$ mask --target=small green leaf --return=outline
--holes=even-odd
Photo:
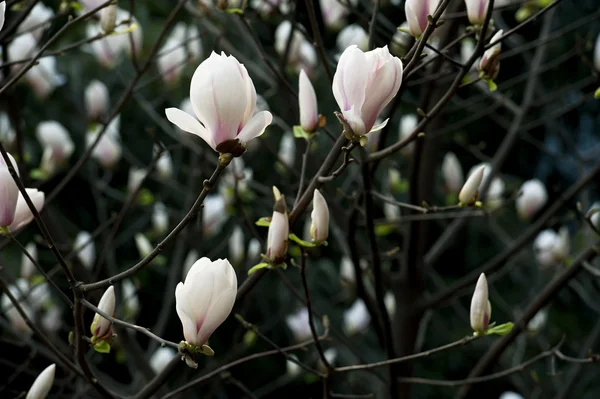
[[[600,99],[600,87],[598,88],[597,88],[594,94],[594,98],[596,99]]]
[[[106,340],[102,340],[93,345],[93,348],[96,352],[101,353],[110,353],[110,349],[111,349],[110,345]]]
[[[387,224],[380,224],[375,226],[375,235],[381,237],[387,236],[388,235],[394,232],[396,229],[394,224],[389,224],[385,223]]]
[[[254,223],[258,226],[265,227],[270,227],[271,217],[263,217],[261,218]]]
[[[469,84],[472,80],[470,76],[469,75],[465,75],[462,80],[461,83],[461,85],[465,85]]]
[[[494,81],[490,79],[487,79],[485,80],[488,85],[489,88],[491,92],[495,92],[497,90],[497,86]]]
[[[68,341],[69,345],[73,345],[74,338],[74,334],[73,331],[70,331],[68,335]]]
[[[254,345],[257,339],[257,335],[254,331],[250,330],[244,334],[243,339],[244,344],[248,347],[250,347]]]
[[[232,14],[236,14],[243,15],[243,10],[240,8],[230,8],[226,9],[226,12]]]
[[[82,6],[79,2],[75,1],[74,1],[70,3],[70,6],[73,10],[78,11],[78,12],[82,10]]]
[[[485,334],[488,335],[498,335],[503,336],[507,334],[511,331],[514,326],[514,323],[510,322],[499,325],[498,325],[488,329]]]
[[[537,3],[538,7],[543,8],[547,7],[548,6],[553,3],[554,0],[537,0]]]
[[[40,169],[38,168],[30,171],[30,178],[34,180],[43,180],[47,178],[47,174]]]
[[[211,347],[205,344],[201,346],[201,353],[207,356],[214,356],[215,352],[213,351]]]
[[[305,139],[307,140],[311,138],[311,134],[303,130],[301,126],[300,125],[297,125],[293,126],[293,133],[294,137],[299,138]]]
[[[33,276],[30,281],[31,286],[35,286],[45,282],[45,278],[43,275],[39,275],[39,274]]]
[[[254,266],[248,271],[248,275],[250,275],[258,270],[269,267],[271,266],[267,263],[263,262]]]
[[[151,191],[145,188],[142,188],[139,192],[137,201],[139,205],[145,206],[150,205],[154,203],[154,196]]]
[[[292,233],[290,234],[289,235],[289,239],[293,241],[299,245],[304,247],[311,248],[318,246],[317,244],[311,243],[303,240],[298,237],[293,233]]]

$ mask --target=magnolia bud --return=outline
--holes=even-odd
[[[76,255],[82,265],[88,270],[92,269],[96,260],[96,251],[95,246],[92,235],[88,232],[84,231],[80,231],[77,235],[74,241],[73,249],[76,253]]]
[[[280,162],[289,168],[293,168],[294,166],[296,151],[295,138],[292,134],[288,133],[282,136],[280,143],[280,147],[278,153],[278,158]]]
[[[122,281],[123,302],[124,314],[127,319],[135,319],[139,312],[140,308],[140,302],[137,293],[137,289],[133,282],[127,279]]]
[[[33,242],[29,242],[25,248],[27,252],[33,260],[33,262],[26,254],[23,254],[21,264],[21,277],[25,279],[29,279],[37,273],[37,269],[34,263],[34,261],[37,261],[37,245]]]
[[[364,51],[368,51],[368,46],[369,36],[363,27],[357,24],[352,24],[343,28],[338,35],[336,42],[337,47],[339,51],[343,52],[346,48],[352,45],[356,45],[360,50]]]
[[[523,219],[529,219],[547,203],[548,195],[545,186],[539,179],[533,179],[523,183],[520,190],[520,195],[516,200],[515,204],[518,215]]]
[[[405,9],[406,19],[408,23],[409,29],[412,35],[417,38],[420,37],[427,27],[429,23],[428,19],[428,15],[433,15],[438,5],[439,0],[406,0],[405,5]]]
[[[178,355],[176,351],[170,347],[159,347],[154,353],[150,359],[150,366],[156,375],[162,372],[173,358]]]
[[[384,302],[386,309],[390,316],[393,316],[395,312],[396,306],[396,300],[394,294],[391,292],[387,292],[384,297]]]
[[[302,370],[302,368],[295,362],[287,359],[286,364],[286,372],[288,376],[293,378],[294,377],[298,376]],[[293,355],[290,355],[291,358],[294,358],[297,362],[298,360],[297,356]]]
[[[129,171],[128,177],[127,190],[130,195],[134,193],[139,188],[146,176],[147,170],[143,168],[131,167]]]
[[[484,52],[479,64],[479,70],[483,78],[492,80],[496,78],[499,72],[500,65],[499,58],[501,51],[501,42],[498,42],[490,48]],[[499,30],[491,39],[490,43],[495,42],[501,38],[503,34],[503,30]]]
[[[234,265],[240,265],[244,258],[244,234],[242,229],[240,226],[236,226],[230,236],[228,242],[230,257]]]
[[[470,175],[460,191],[458,198],[460,202],[466,205],[473,205],[477,200],[480,185],[481,185],[484,175],[485,165],[482,165]]]
[[[261,245],[259,241],[255,238],[252,238],[249,243],[248,246],[247,255],[247,259],[250,260],[258,259],[260,254],[261,249]]]
[[[539,330],[543,328],[547,321],[548,315],[548,311],[545,309],[540,309],[535,315],[528,323],[527,326],[527,330],[532,333],[538,332]]]
[[[592,214],[589,217],[592,224],[596,229],[600,229],[600,201],[598,201],[593,204],[588,212]]]
[[[163,151],[159,157],[156,162],[156,169],[158,173],[160,180],[164,182],[168,180],[172,177],[173,173],[173,162],[170,153],[167,151]]]
[[[486,331],[490,321],[491,313],[491,306],[488,299],[488,290],[487,281],[484,273],[482,273],[477,282],[474,293],[472,297],[470,312],[470,322],[472,328],[476,334],[481,334]]]
[[[161,202],[156,202],[154,205],[151,219],[152,223],[153,229],[157,234],[162,235],[167,231],[169,224],[169,217],[166,206]]]
[[[106,340],[112,337],[112,327],[111,329],[112,322],[97,313],[96,313],[90,328],[92,335],[92,343],[95,343],[99,341]],[[114,291],[114,287],[111,285],[102,296],[98,305],[98,309],[110,316],[114,315],[116,301]]]
[[[33,220],[33,215],[29,207],[22,194],[19,191],[13,222],[8,227],[9,231],[13,232],[25,226]],[[32,188],[25,188],[27,194],[34,205],[38,213],[42,210],[45,200],[45,194],[42,192]]]
[[[414,131],[418,125],[418,117],[413,114],[406,114],[401,117],[398,129],[399,137],[400,140],[406,140]],[[414,148],[414,142],[412,142],[402,148],[401,153],[405,156],[409,156],[413,154]]]
[[[84,100],[88,118],[92,120],[97,120],[107,112],[109,105],[109,92],[107,87],[103,82],[96,80],[92,80],[85,89],[84,94]]]
[[[462,168],[460,163],[458,159],[454,153],[450,152],[444,156],[442,166],[442,172],[446,185],[448,192],[453,193],[457,193],[461,188],[464,182],[464,178]]]
[[[353,335],[358,332],[366,328],[370,322],[370,315],[364,302],[362,299],[357,299],[350,308],[344,311],[343,318],[343,328],[347,335]]]
[[[489,0],[465,0],[467,12],[468,19],[472,25],[481,25],[484,23],[489,5]]]
[[[312,333],[311,332],[309,321],[309,314],[307,308],[303,308],[295,313],[286,317],[286,323],[288,327],[292,332],[297,342],[298,341],[302,341],[311,337]]]
[[[273,263],[278,264],[284,260],[287,253],[288,246],[289,224],[287,209],[284,196],[280,196],[275,203],[271,222],[269,226],[267,241],[267,256]]]
[[[306,132],[312,133],[318,128],[319,120],[318,110],[316,94],[312,85],[303,68],[299,75],[299,94],[298,92],[299,100],[300,124],[303,130]]]
[[[8,166],[3,157],[0,156],[0,227],[8,226],[14,221],[18,199],[20,194],[18,187],[9,171]],[[18,171],[17,163],[12,156],[13,155],[7,154],[11,165],[15,171]]]
[[[326,201],[319,191],[315,188],[313,198],[313,210],[311,214],[312,224],[311,222],[310,235],[314,243],[321,243],[327,240],[329,229],[329,209]]]
[[[354,284],[356,280],[356,276],[355,271],[352,260],[349,257],[345,256],[341,258],[340,267],[340,278],[345,282],[349,283]]]
[[[115,28],[116,24],[117,10],[118,8],[116,2],[115,2],[101,10],[100,15],[100,25],[105,34],[109,34],[113,32]]]
[[[138,251],[141,257],[145,258],[146,257],[152,252],[153,248],[153,247],[149,240],[144,234],[140,233],[136,233],[134,236],[134,240]]]
[[[45,369],[40,373],[27,393],[25,399],[45,399],[51,389],[54,382],[56,364],[52,364]]]

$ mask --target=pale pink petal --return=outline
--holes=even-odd
[[[165,112],[167,119],[181,129],[189,133],[195,134],[202,138],[202,139],[214,149],[217,148],[211,136],[205,127],[195,118],[189,114],[177,108],[167,108]]]
[[[267,126],[271,123],[273,118],[271,113],[268,111],[262,111],[255,114],[248,122],[237,136],[237,139],[243,144],[244,144],[257,137],[262,135]]]

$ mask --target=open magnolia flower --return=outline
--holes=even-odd
[[[229,153],[235,156],[241,156],[245,151],[245,147],[247,142],[261,135],[272,120],[272,114],[267,111],[262,111],[255,114],[256,106],[256,91],[253,83],[245,67],[233,56],[219,55],[213,52],[210,57],[200,64],[193,75],[190,88],[190,100],[195,117],[177,108],[167,108],[165,112],[168,119],[182,130],[198,135],[216,151],[222,153]]]

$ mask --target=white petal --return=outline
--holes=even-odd
[[[255,114],[248,122],[237,136],[237,139],[243,144],[245,144],[251,140],[263,134],[267,126],[271,123],[273,118],[271,113],[268,111],[262,111]]]
[[[195,134],[202,138],[202,139],[214,149],[217,148],[211,136],[205,127],[193,116],[177,108],[167,108],[165,112],[167,119],[181,129],[189,133]]]

